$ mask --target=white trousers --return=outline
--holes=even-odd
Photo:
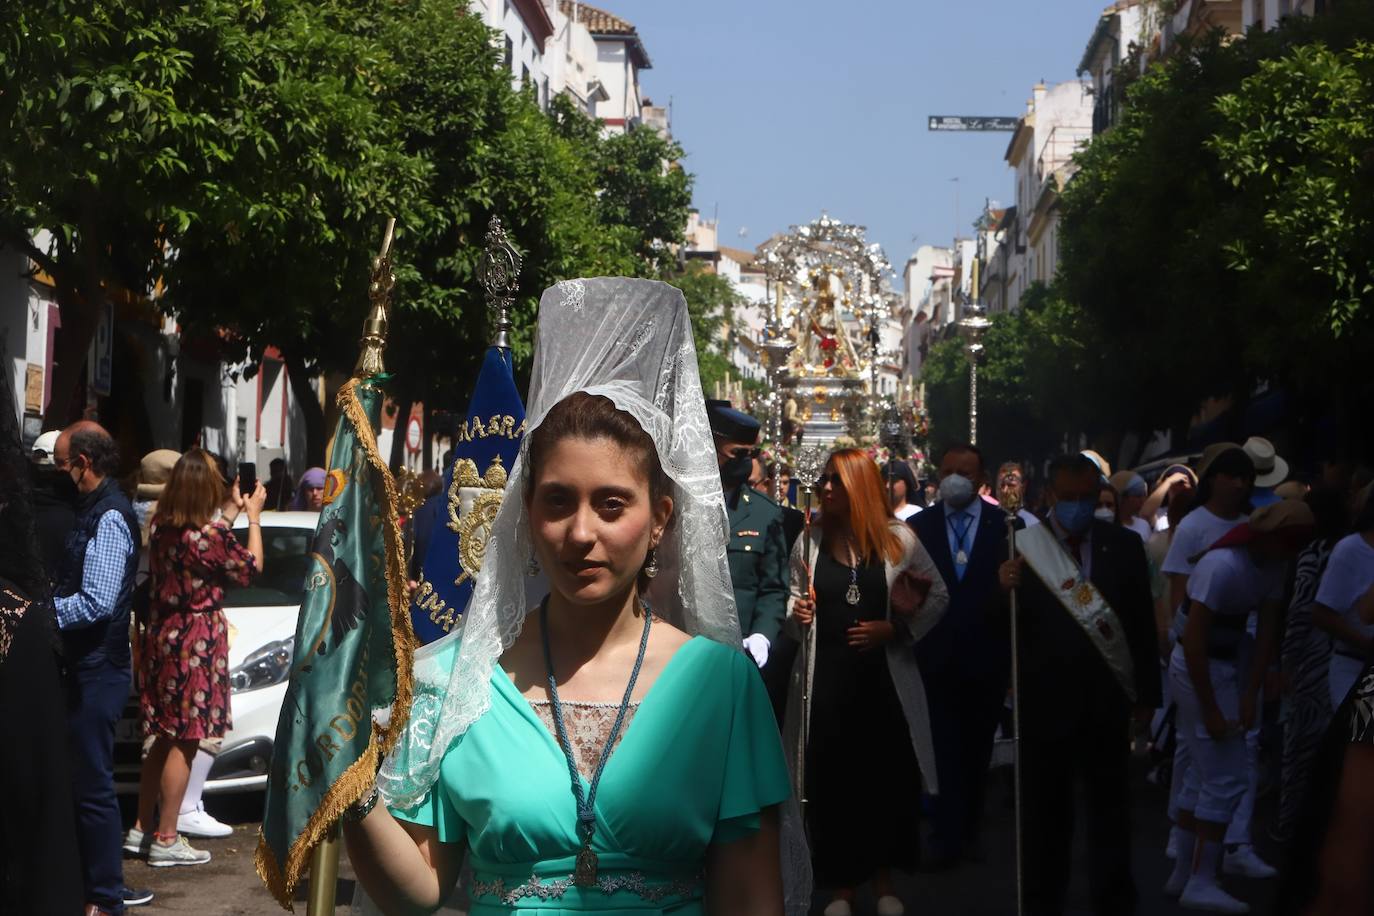
[[[1180,745],[1186,744],[1189,764],[1185,772],[1178,776],[1176,800],[1170,808],[1193,812],[1198,819],[1214,823],[1230,824],[1250,783],[1246,736],[1236,733],[1217,740],[1208,733],[1202,709],[1187,669],[1182,646],[1177,646],[1171,658],[1169,676],[1177,711],[1177,727]],[[1210,658],[1208,668],[1215,700],[1225,720],[1233,722],[1239,719],[1239,668],[1234,662]]]

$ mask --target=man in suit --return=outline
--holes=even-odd
[[[939,461],[940,500],[908,521],[941,573],[951,597],[947,612],[915,649],[927,690],[940,791],[933,804],[933,828],[927,865],[933,869],[950,868],[962,858],[981,858],[978,840],[986,779],[996,728],[1003,709],[1010,662],[1010,646],[1007,628],[995,624],[996,610],[1004,600],[997,586],[998,565],[1006,558],[1006,525],[1004,513],[976,495],[987,479],[982,453],[971,444],[948,447]]]
[[[777,642],[786,613],[788,562],[781,508],[769,498],[747,487],[756,454],[760,423],[752,417],[731,407],[728,401],[707,400],[707,411],[717,452],[729,522],[728,562],[745,649],[761,669],[767,664],[772,646]]]
[[[1162,700],[1150,583],[1141,539],[1128,529],[1093,518],[1102,477],[1089,457],[1072,454],[1054,460],[1048,477],[1053,505],[1047,523],[1018,535],[1018,550],[1026,553],[1003,563],[997,574],[1003,590],[1018,589],[1024,875],[1027,913],[1061,914],[1069,878],[1077,785],[1081,781],[1085,794],[1090,893],[1095,914],[1118,916],[1134,912],[1136,893],[1130,867],[1129,747],[1131,718],[1147,722]],[[1103,612],[1085,581],[1090,582],[1107,608]]]

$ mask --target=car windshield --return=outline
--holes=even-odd
[[[297,527],[274,527],[265,525],[262,529],[265,556],[264,569],[249,586],[225,588],[224,603],[225,608],[278,605],[299,606],[303,600],[305,584],[310,565],[310,554],[313,531]],[[246,547],[248,528],[234,530],[235,535]]]

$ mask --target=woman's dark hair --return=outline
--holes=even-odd
[[[540,468],[556,444],[570,438],[588,440],[605,439],[636,455],[641,469],[649,483],[651,499],[655,501],[670,492],[670,482],[663,469],[653,440],[630,414],[618,409],[609,398],[577,391],[558,402],[539,425],[529,435],[528,459],[531,464],[526,486],[532,489]]]
[[[906,499],[908,503],[915,504],[919,490],[914,473],[909,463],[904,460],[897,459],[888,462],[883,471],[883,480],[885,485],[889,479],[902,481],[906,484],[907,492]]]
[[[648,481],[651,501],[655,503],[663,496],[669,494],[671,483],[663,469],[653,440],[630,414],[620,410],[606,397],[577,391],[558,402],[535,429],[529,433],[528,461],[530,466],[526,481],[526,499],[530,497],[541,466],[556,445],[566,439],[596,440],[603,439],[614,443],[637,457],[640,470]],[[642,571],[637,581],[640,593],[647,592],[651,579]]]
[[[1207,467],[1205,473],[1199,481],[1195,497],[1185,516],[1195,510],[1205,505],[1211,498],[1214,479],[1220,474],[1249,480],[1252,484],[1257,476],[1253,461],[1242,448],[1229,448],[1217,455]]]
[[[1310,490],[1305,497],[1305,501],[1313,513],[1315,520],[1313,539],[1324,540],[1342,537],[1348,532],[1349,513],[1344,493],[1338,488],[1327,486],[1317,486]]]

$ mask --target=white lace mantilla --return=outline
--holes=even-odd
[[[509,476],[505,498],[489,532],[483,564],[469,605],[455,630],[415,652],[413,704],[405,731],[378,774],[378,787],[391,806],[413,808],[430,792],[446,750],[489,708],[493,665],[520,634],[528,610],[544,596],[526,594],[528,561],[532,552],[525,495],[529,438],[556,404],[578,390],[607,397],[649,433],[670,483],[675,516],[656,552],[660,571],[646,597],[656,615],[694,636],[699,634],[737,648],[742,644],[726,560],[727,520],[713,442],[706,414],[685,298],[677,288],[655,281],[620,278],[569,279],[545,291],[541,300],[527,411],[527,433]]]
[[[564,724],[579,772],[589,782],[594,776],[601,754],[615,722],[620,704],[560,701],[563,713]],[[557,731],[551,701],[544,699],[527,699],[557,744]],[[612,747],[612,754],[621,742],[640,704],[634,702],[627,708],[625,719]]]

